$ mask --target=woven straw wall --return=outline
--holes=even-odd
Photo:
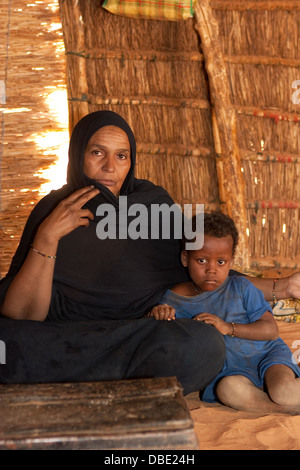
[[[300,176],[300,135],[299,131],[300,113],[300,101],[294,104],[292,98],[295,90],[292,86],[294,81],[300,78],[300,2],[278,1],[261,2],[227,1],[211,1],[219,26],[220,41],[230,83],[232,100],[237,114],[237,133],[245,180],[247,217],[250,231],[249,244],[252,267],[279,267],[299,268],[300,256],[299,232]]]
[[[42,196],[41,187],[47,180],[43,175],[43,171],[49,168],[57,160],[58,146],[62,134],[68,133],[67,124],[62,124],[51,101],[52,92],[66,92],[64,49],[60,24],[58,1],[48,1],[0,0],[0,79],[6,90],[6,99],[2,96],[0,104],[0,165],[1,169],[0,178],[1,187],[0,204],[0,277],[4,276],[8,269],[30,211]],[[61,176],[56,173],[55,179]]]

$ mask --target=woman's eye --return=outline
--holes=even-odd
[[[96,149],[94,150],[93,151],[92,149],[91,154],[97,156],[101,156],[102,154],[102,152],[100,150]]]
[[[125,160],[129,157],[125,154],[119,154],[118,157],[123,160]]]

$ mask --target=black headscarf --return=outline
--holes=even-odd
[[[75,126],[70,140],[69,153],[69,161],[67,175],[67,182],[70,187],[75,190],[81,187],[93,184],[100,189],[102,194],[113,203],[116,204],[117,198],[105,187],[88,177],[84,173],[84,153],[89,141],[93,134],[101,128],[107,126],[115,126],[122,129],[127,135],[129,140],[131,152],[131,166],[119,194],[126,195],[133,191],[134,181],[134,171],[136,160],[136,145],[135,138],[131,129],[127,122],[119,115],[111,111],[96,111],[85,116]]]
[[[95,217],[88,227],[79,227],[62,238],[59,242],[53,280],[52,299],[47,320],[120,319],[140,318],[152,307],[158,303],[165,290],[176,283],[187,279],[179,258],[179,240],[169,239],[110,239],[99,239],[95,233],[99,217]],[[8,286],[26,257],[38,226],[60,201],[79,188],[92,184],[100,189],[100,194],[86,204],[95,215],[98,206],[103,203],[112,203],[118,213],[118,198],[106,187],[87,177],[84,173],[84,153],[91,136],[99,129],[105,126],[116,126],[124,130],[128,137],[131,151],[131,166],[120,191],[120,196],[127,196],[127,206],[137,203],[145,205],[149,213],[151,204],[165,204],[172,205],[173,201],[164,189],[146,180],[136,179],[134,173],[136,158],[136,144],[132,130],[122,117],[112,111],[97,111],[86,116],[78,122],[73,131],[70,142],[67,184],[59,190],[53,191],[39,202],[31,214],[27,223],[18,249],[6,279],[0,286],[0,302],[4,296]],[[118,230],[118,217],[116,223]]]
[[[91,113],[82,118],[74,127],[70,141],[69,152],[69,160],[67,174],[67,181],[69,188],[73,191],[85,186],[92,185],[100,189],[100,194],[86,205],[91,209],[95,209],[101,202],[109,202],[118,208],[118,198],[107,188],[84,174],[84,153],[89,141],[93,134],[101,128],[107,126],[115,126],[122,129],[127,134],[130,145],[131,155],[131,166],[127,175],[122,185],[120,192],[121,196],[127,196],[128,204],[139,203],[146,205],[153,203],[153,198],[159,197],[166,197],[166,203],[172,200],[163,188],[154,185],[149,181],[136,179],[134,175],[136,162],[136,143],[134,135],[128,123],[119,115],[112,111],[103,110]]]

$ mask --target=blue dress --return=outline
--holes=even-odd
[[[252,283],[243,277],[233,275],[228,277],[216,290],[189,297],[180,295],[168,290],[163,297],[160,303],[173,306],[176,311],[176,318],[191,318],[200,313],[206,312],[217,315],[225,321],[230,322],[246,324],[254,322],[261,318],[266,311],[273,313],[269,303],[265,301],[262,292],[255,287]],[[222,370],[212,382],[202,392],[201,399],[206,402],[217,402],[218,398],[215,392],[216,385],[222,377],[232,375],[242,375],[248,378],[258,387],[262,387],[266,370],[272,365],[283,364],[291,368],[299,378],[300,368],[293,360],[292,353],[286,343],[280,338],[270,341],[255,341],[224,335],[226,347],[226,359]]]

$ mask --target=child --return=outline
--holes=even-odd
[[[201,400],[208,402],[220,401],[224,404],[240,410],[268,412],[285,412],[300,415],[300,369],[292,360],[292,352],[278,335],[278,328],[269,304],[264,299],[262,292],[254,287],[252,283],[243,277],[229,273],[238,240],[238,235],[234,222],[222,213],[217,212],[210,214],[204,214],[204,244],[201,249],[188,251],[183,249],[181,259],[184,266],[188,268],[191,281],[175,285],[172,289],[167,291],[161,300],[161,304],[153,308],[150,315],[158,319],[190,318],[213,325],[224,336],[226,347],[226,360],[222,370],[210,385],[202,391]]]

